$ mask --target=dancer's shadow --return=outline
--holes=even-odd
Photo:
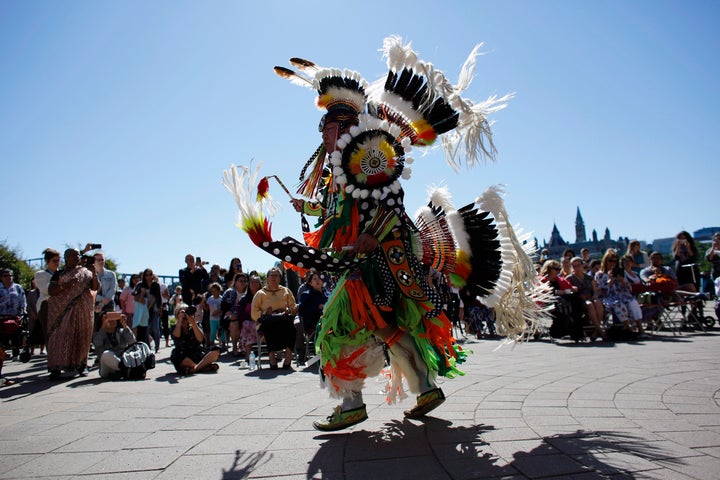
[[[529,451],[503,452],[498,446],[514,447],[513,442],[498,442],[495,447],[483,439],[483,434],[496,429],[490,425],[455,426],[449,421],[429,417],[421,422],[405,420],[388,422],[376,432],[362,431],[319,435],[315,439],[326,439],[309,464],[306,479],[348,479],[361,478],[372,480],[389,467],[394,471],[405,471],[409,478],[452,479],[509,477],[534,478],[545,476],[572,476],[593,473],[623,480],[635,478],[631,471],[638,462],[646,462],[646,468],[665,468],[669,463],[682,464],[671,452],[665,452],[647,440],[624,433],[579,431],[537,439],[541,444]],[[652,464],[653,460],[660,460],[663,464]]]
[[[247,452],[240,450],[236,450],[233,464],[227,470],[223,469],[221,480],[246,480],[254,470],[260,465],[267,463],[272,459],[272,455],[269,453],[264,451],[258,452]]]
[[[497,457],[482,438],[483,433],[495,429],[489,425],[453,426],[452,422],[429,417],[423,421],[397,420],[386,423],[377,431],[356,430],[352,432],[321,434],[314,438],[325,440],[309,463],[306,479],[340,479],[363,478],[370,480],[383,477],[383,471],[405,472],[406,478],[441,479],[456,478],[486,478],[509,475],[515,471],[496,464]]]
[[[632,471],[666,469],[675,465],[683,465],[685,461],[674,456],[676,452],[665,451],[656,443],[630,434],[603,431],[591,432],[583,430],[536,439],[537,446],[529,450],[507,451],[522,442],[502,441],[489,443],[483,439],[483,435],[496,429],[490,425],[455,426],[449,421],[429,417],[422,421],[390,421],[375,431],[360,430],[315,435],[315,440],[323,440],[307,467],[306,479],[339,480],[393,478],[449,479],[504,478],[611,478],[619,480],[630,480],[636,478]],[[273,460],[272,452],[245,452],[238,450],[234,462],[227,470],[223,469],[222,480],[247,478],[259,466]]]

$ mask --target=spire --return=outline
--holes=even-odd
[[[585,228],[584,221],[581,214],[578,205],[577,210],[575,225],[576,238],[575,243],[582,243],[587,241],[586,233]]]
[[[554,223],[549,244],[549,247],[566,245],[568,243],[563,240],[555,223]]]

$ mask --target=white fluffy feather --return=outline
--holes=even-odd
[[[432,185],[428,190],[429,199],[433,204],[442,208],[447,213],[451,212],[455,210],[455,208],[452,202],[452,196],[447,185],[439,185],[441,186]]]
[[[242,227],[247,219],[256,218],[262,215],[261,207],[261,203],[256,201],[256,189],[261,163],[258,164],[254,171],[251,171],[251,167],[230,165],[232,166],[223,172],[223,178],[222,182],[225,187],[233,196],[239,211],[239,222],[238,226]]]
[[[550,292],[548,285],[539,283],[534,265],[530,256],[533,252],[534,246],[531,242],[524,243],[529,236],[516,231],[510,225],[502,198],[503,190],[502,186],[492,186],[475,201],[481,208],[491,212],[496,219],[499,232],[504,238],[502,242],[503,273],[501,277],[501,288],[494,294],[493,299],[498,331],[508,337],[509,341],[519,341],[534,333],[539,325],[548,323],[549,311],[544,305],[548,305]],[[511,276],[507,275],[508,271],[505,267],[505,258],[511,258]]]

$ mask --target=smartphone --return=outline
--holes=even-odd
[[[199,256],[195,258],[195,263],[198,264],[202,264],[201,257],[199,257]]]

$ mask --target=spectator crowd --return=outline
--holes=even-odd
[[[263,276],[256,271],[244,272],[241,259],[233,258],[226,269],[202,260],[199,256],[187,254],[176,285],[164,285],[150,267],[127,278],[117,278],[114,272],[105,268],[105,256],[98,245],[88,244],[82,251],[67,249],[63,255],[50,247],[43,252],[45,267],[36,273],[28,292],[13,281],[13,271],[4,268],[0,285],[0,332],[4,340],[0,352],[0,374],[6,356],[19,357],[22,346],[31,354],[46,354],[50,380],[60,378],[63,371],[84,376],[96,365],[102,377],[114,379],[130,377],[129,356],[136,359],[134,367],[150,362],[161,348],[173,348],[170,358],[179,375],[218,370],[217,359],[223,354],[241,358],[246,366],[258,342],[267,346],[270,369],[292,369],[293,357],[298,365],[304,365],[322,312],[334,285],[332,276],[310,269],[301,274],[278,263]],[[610,249],[594,260],[586,248],[578,255],[568,248],[559,259],[548,258],[547,251],[541,252],[537,264],[540,281],[550,284],[553,292],[551,337],[569,337],[577,341],[639,338],[654,327],[668,298],[677,293],[687,296],[706,293],[712,299],[720,288],[720,233],[716,233],[705,255],[712,268],[708,275],[698,271],[698,248],[689,232],[678,233],[672,246],[672,265],[665,265],[665,257],[659,252],[643,252],[639,241],[631,241],[625,253]],[[438,291],[448,316],[468,334],[484,337],[496,337],[493,310],[462,289],[451,288],[444,277],[434,272],[427,279]],[[702,301],[694,301],[686,306],[694,315],[702,316]],[[95,365],[88,365],[89,354],[94,351]],[[713,282],[700,282],[704,275]],[[135,378],[145,378],[143,369]],[[13,381],[2,378],[3,386]]]
[[[83,250],[67,249],[63,254],[50,247],[43,252],[44,268],[36,272],[28,291],[13,281],[14,273],[8,269],[3,270],[0,288],[0,316],[3,320],[2,341],[0,352],[0,377],[5,357],[19,358],[23,347],[29,356],[46,353],[50,380],[59,379],[64,371],[84,377],[97,365],[101,377],[113,379],[128,378],[129,367],[123,364],[127,359],[129,350],[142,355],[141,363],[163,348],[173,348],[170,357],[177,373],[185,375],[203,371],[218,371],[218,357],[225,353],[234,357],[244,357],[243,366],[249,360],[254,346],[261,342],[268,348],[270,369],[290,369],[294,353],[299,365],[305,364],[308,347],[305,340],[312,336],[331,288],[332,278],[311,270],[304,272],[304,278],[278,264],[262,276],[256,271],[244,272],[240,258],[232,258],[227,269],[214,264],[207,268],[208,263],[193,255],[186,255],[185,266],[178,271],[178,285],[163,284],[151,268],[125,278],[117,278],[115,272],[105,268],[105,256],[97,245],[88,244]],[[96,359],[93,365],[87,364],[91,353]],[[3,378],[3,386],[13,381]]]
[[[682,328],[692,329],[698,326],[702,329],[704,301],[716,297],[720,286],[720,233],[716,233],[705,255],[712,266],[711,272],[701,273],[699,269],[699,255],[696,243],[688,232],[682,230],[676,236],[671,249],[671,266],[665,265],[665,258],[661,252],[654,251],[649,254],[641,249],[640,241],[630,241],[625,254],[609,248],[599,260],[590,258],[590,252],[584,248],[579,257],[570,248],[564,251],[561,259],[547,259],[547,251],[542,251],[538,267],[541,281],[550,284],[554,293],[552,326],[549,334],[556,338],[568,336],[580,342],[589,330],[590,341],[600,338],[607,340],[635,339],[644,336],[648,330],[656,330],[662,323],[661,316],[670,306],[678,306],[682,314]],[[716,303],[716,317],[719,312]]]

